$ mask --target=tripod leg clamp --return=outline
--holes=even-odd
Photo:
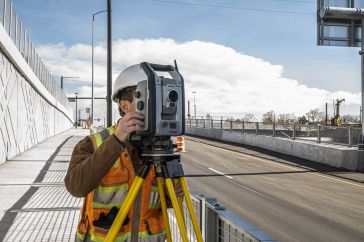
[[[166,162],[166,164],[164,167],[165,170],[164,171],[165,175],[170,178],[176,178],[183,177],[184,175],[183,167],[182,166],[179,159],[174,159],[174,160]]]

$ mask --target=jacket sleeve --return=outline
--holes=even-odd
[[[87,136],[76,145],[73,151],[68,170],[65,179],[65,185],[70,194],[76,197],[83,197],[85,196],[98,186],[101,179],[106,175],[122,152],[124,151],[124,145],[114,135],[110,135],[95,151],[91,139]]]

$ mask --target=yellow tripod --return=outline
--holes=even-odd
[[[131,206],[136,198],[138,193],[141,188],[144,181],[149,172],[152,165],[154,165],[157,176],[158,189],[160,194],[161,203],[167,238],[167,242],[172,242],[172,238],[169,223],[166,200],[163,184],[163,179],[165,179],[168,193],[171,200],[183,242],[188,242],[187,233],[183,216],[182,199],[177,199],[172,181],[174,179],[181,184],[183,192],[198,242],[202,242],[202,236],[197,221],[188,189],[187,183],[184,175],[182,166],[179,161],[179,154],[173,154],[170,156],[166,156],[166,154],[154,154],[150,155],[143,155],[148,157],[141,173],[137,176],[135,178],[124,201],[121,206],[117,215],[105,239],[106,242],[113,242],[129,211]]]

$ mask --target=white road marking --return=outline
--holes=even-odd
[[[225,150],[225,151],[251,158],[257,160],[272,164],[278,166],[284,167],[293,170],[298,171],[302,171],[306,170],[310,171],[310,170],[303,168],[297,168],[290,165],[280,163],[267,160],[267,159],[260,158],[237,151],[235,151],[209,144],[201,142],[190,140],[191,141],[211,146]],[[355,183],[353,182],[343,180],[345,179],[340,179],[332,177],[328,175],[322,174],[313,173],[315,171],[312,171],[312,173],[308,173],[309,174],[328,179],[341,183],[343,183],[364,188],[364,185]]]
[[[239,186],[244,189],[249,191],[266,198],[270,200],[274,201],[278,203],[280,203],[279,201],[271,197],[261,193],[248,187],[243,185],[239,183],[234,181],[235,180],[226,180],[233,184]],[[192,162],[190,163],[204,170],[210,170],[215,172],[219,172],[211,168],[206,169],[206,168],[199,165],[194,162]]]
[[[216,170],[212,168],[207,168],[210,170],[216,173],[224,176],[230,179],[234,179],[230,176],[226,175],[223,173]]]

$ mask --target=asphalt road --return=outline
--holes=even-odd
[[[268,154],[262,150],[254,150],[191,137],[186,137],[186,143],[187,153],[182,154],[182,160],[188,183],[192,189],[206,195],[216,197],[228,209],[250,223],[256,226],[273,237],[281,241],[364,241],[364,174],[348,172],[314,164],[290,157],[278,157],[274,154]]]

